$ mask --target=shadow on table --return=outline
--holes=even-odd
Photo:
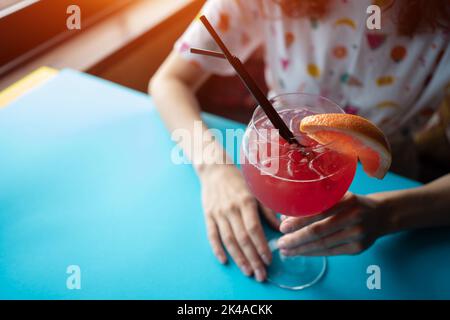
[[[450,246],[450,227],[426,229],[400,233],[382,241],[379,246],[377,255],[384,261],[382,269],[388,274],[391,283],[387,283],[385,287],[393,286],[398,287],[396,291],[411,297],[428,299],[437,298],[450,298],[450,253],[448,249]]]

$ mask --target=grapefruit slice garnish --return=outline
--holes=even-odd
[[[365,172],[370,176],[382,179],[385,175],[390,167],[392,158],[389,144],[384,134],[379,128],[369,121],[357,115],[345,114],[318,114],[304,117],[300,124],[300,130],[321,144],[326,145],[331,149],[347,154],[353,155],[359,159]]]

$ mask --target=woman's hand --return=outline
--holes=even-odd
[[[280,231],[287,234],[283,236],[279,239],[278,244],[282,254],[289,256],[297,255],[314,256],[323,256],[349,254],[357,254],[365,250],[371,246],[377,238],[386,233],[386,214],[389,214],[382,205],[383,201],[381,194],[370,196],[358,196],[348,192],[341,201],[332,208],[318,215],[309,217],[299,218],[284,218],[280,227]]]
[[[199,174],[202,188],[202,199],[209,241],[216,256],[221,263],[226,263],[226,256],[223,245],[244,274],[248,276],[253,274],[258,281],[263,281],[267,278],[264,264],[268,265],[271,261],[271,252],[264,234],[258,212],[258,203],[250,192],[239,170],[233,165],[213,165]],[[279,223],[274,213],[267,209],[261,210],[272,227],[279,228]]]

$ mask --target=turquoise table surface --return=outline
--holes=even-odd
[[[63,70],[46,84],[31,91],[0,111],[0,298],[5,299],[352,299],[373,299],[450,298],[450,229],[409,232],[383,238],[362,255],[330,257],[326,276],[313,287],[297,292],[281,289],[267,283],[261,284],[244,276],[233,263],[223,266],[218,263],[211,252],[206,236],[200,199],[200,187],[191,165],[174,165],[170,159],[174,144],[148,96],[75,71]],[[389,173],[382,182],[369,178],[359,169],[350,190],[363,194],[379,191],[415,187],[417,183]],[[378,265],[381,269],[381,290],[369,290],[366,285],[368,265]],[[67,268],[77,264],[81,270],[81,290],[70,290],[66,288]],[[244,128],[241,124],[207,114],[203,117],[209,125],[222,131],[228,128]],[[275,233],[268,231],[268,237],[275,237]]]

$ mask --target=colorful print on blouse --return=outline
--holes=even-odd
[[[411,37],[397,35],[395,23],[398,9],[394,0],[331,0],[327,15],[319,20],[315,19],[286,17],[277,3],[270,0],[208,0],[200,14],[204,14],[218,31],[230,50],[242,60],[246,60],[258,46],[265,47],[266,81],[270,89],[269,96],[290,92],[304,92],[324,95],[341,105],[346,112],[362,115],[380,126],[388,135],[403,126],[414,128],[422,124],[430,116],[422,110],[434,110],[443,99],[446,87],[450,81],[450,61],[449,34],[439,29],[432,32],[417,34]],[[175,49],[184,57],[205,71],[221,75],[232,75],[234,70],[225,61],[209,57],[190,54],[189,47],[219,50],[199,20],[196,19],[175,45]],[[381,30],[367,30],[366,25],[366,8],[373,3],[383,8]]]

